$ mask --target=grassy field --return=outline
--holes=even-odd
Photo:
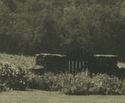
[[[94,96],[93,95],[87,96],[68,96],[61,94],[60,94],[57,92],[53,92],[39,91],[33,90],[35,91],[16,91],[6,92],[0,93],[0,103],[125,103],[125,96],[103,96],[99,95],[98,97],[98,95]]]

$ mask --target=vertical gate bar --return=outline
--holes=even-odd
[[[70,74],[72,71],[72,59],[70,62]]]
[[[73,62],[73,73],[75,73],[75,59]]]
[[[68,72],[70,72],[70,60],[68,60]]]
[[[70,73],[72,73],[72,59],[71,62],[71,66]]]
[[[78,72],[78,68],[79,68],[78,64],[78,60],[76,60],[76,66],[77,64],[76,69],[76,74]]]
[[[80,59],[80,73],[82,69],[82,64]]]
[[[72,73],[72,68],[74,67],[72,65],[73,63],[71,59],[71,68],[70,72]]]
[[[75,60],[75,73],[77,73],[77,60]]]
[[[70,62],[70,71],[68,72],[71,72],[72,67],[71,63],[71,59]]]
[[[82,64],[82,59],[80,62],[81,66],[80,70],[81,72],[83,67]]]
[[[81,65],[80,60],[78,66],[79,64],[79,72],[81,68]]]
[[[73,74],[74,66],[74,60],[71,62],[73,62],[72,67],[72,72]]]
[[[82,71],[85,71],[85,68],[84,65],[85,67],[84,63],[85,65],[84,61],[82,61],[82,65],[83,67]]]
[[[75,73],[75,59],[73,62],[74,65],[73,66],[73,73]]]
[[[82,60],[81,61],[81,72],[83,68]]]
[[[73,74],[74,65],[74,61],[72,59],[72,72]]]
[[[78,65],[78,69],[77,69],[79,72],[80,68],[79,61],[80,63],[79,59],[77,65]]]
[[[73,72],[74,74],[75,66],[75,60],[73,60]]]
[[[78,71],[78,60],[76,60],[76,74]]]
[[[79,59],[77,62],[77,72],[79,72]]]

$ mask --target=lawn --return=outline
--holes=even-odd
[[[125,103],[125,96],[104,96],[98,95],[82,96],[66,96],[68,95],[61,94],[57,92],[50,92],[42,91],[33,90],[29,91],[16,91],[4,92],[0,94],[0,103]]]

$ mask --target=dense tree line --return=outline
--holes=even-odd
[[[125,0],[0,0],[0,51],[2,52],[15,53],[32,54],[41,52],[45,52],[64,53],[68,51],[77,50],[81,50],[90,51],[96,53],[107,53],[120,54],[124,54],[125,50],[124,43],[125,45]]]

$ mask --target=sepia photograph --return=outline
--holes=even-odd
[[[125,103],[125,0],[0,0],[0,103]]]

